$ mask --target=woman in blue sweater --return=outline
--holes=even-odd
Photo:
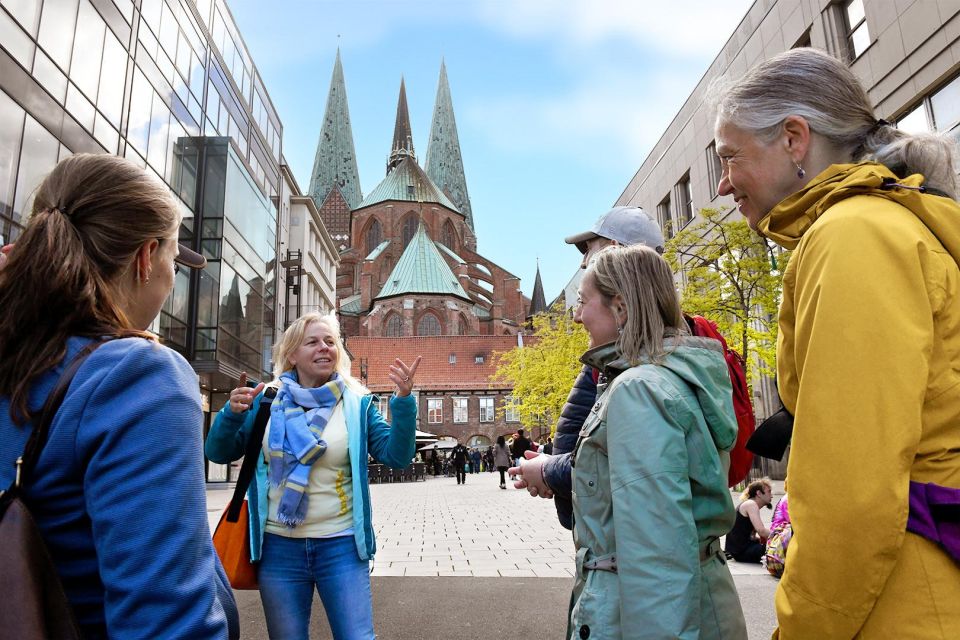
[[[48,438],[22,493],[47,545],[84,639],[226,638],[239,635],[234,598],[212,547],[207,519],[201,445],[202,413],[195,372],[179,354],[159,344],[147,330],[172,290],[178,264],[201,269],[204,258],[177,245],[181,214],[167,187],[130,162],[113,156],[84,154],[68,157],[57,165],[36,191],[31,217],[0,272],[0,489],[9,488],[16,474],[14,461],[22,454],[31,429],[30,420],[38,413],[68,362],[91,341],[109,338],[81,364],[51,425]]]
[[[412,462],[415,446],[416,401],[410,394],[420,358],[409,366],[397,358],[388,376],[398,387],[390,402],[391,426],[379,412],[367,390],[350,374],[350,364],[335,316],[309,312],[288,327],[274,354],[277,395],[273,402],[254,481],[249,488],[251,559],[258,564],[258,581],[270,638],[288,640],[307,639],[314,588],[319,592],[335,640],[374,639],[371,596],[368,567],[375,551],[367,477],[368,454],[391,467],[403,468]],[[210,461],[228,463],[243,456],[263,393],[264,384],[246,388],[244,377],[214,421],[204,448]]]

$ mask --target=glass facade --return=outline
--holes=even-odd
[[[163,180],[179,200],[184,215],[180,241],[204,253],[210,264],[199,274],[182,269],[153,329],[167,345],[182,353],[197,370],[208,417],[219,409],[241,370],[254,379],[269,378],[276,323],[277,202],[281,183],[280,169],[282,126],[224,0],[0,0],[0,242],[15,241],[24,227],[36,186],[60,159],[72,153],[95,152],[123,155]],[[233,479],[226,468],[211,469],[209,478]]]

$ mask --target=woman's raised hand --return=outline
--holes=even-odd
[[[423,356],[417,356],[412,366],[408,366],[400,359],[396,357],[394,365],[390,366],[389,378],[396,384],[397,388],[396,395],[400,397],[406,396],[411,393],[414,383],[414,376]]]
[[[261,382],[256,387],[252,389],[246,386],[247,380],[247,372],[242,372],[239,379],[238,387],[231,391],[229,403],[231,413],[240,414],[248,410],[255,397],[263,390],[265,383]]]

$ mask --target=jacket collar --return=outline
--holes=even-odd
[[[784,199],[758,222],[758,229],[761,234],[789,250],[795,249],[803,235],[826,210],[839,201],[857,195],[875,195],[895,201],[914,199],[920,195],[917,191],[924,182],[924,176],[916,174],[900,179],[884,165],[870,162],[855,164],[836,164],[830,166],[814,178],[802,189]],[[894,184],[902,188],[892,188]]]
[[[611,342],[588,350],[581,357],[581,362],[598,370],[608,379],[612,379],[624,371],[630,368],[631,365],[621,356],[615,342]]]

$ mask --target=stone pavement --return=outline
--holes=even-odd
[[[372,583],[377,631],[380,639],[433,638],[455,636],[460,640],[518,635],[530,639],[562,637],[573,572],[573,545],[570,533],[558,524],[553,501],[530,497],[524,490],[498,489],[498,473],[468,474],[467,485],[457,485],[453,477],[430,478],[425,482],[370,485],[378,550],[372,570]],[[777,583],[761,566],[730,563],[748,624],[749,638],[768,638],[775,625],[772,597]],[[237,592],[244,637],[265,637],[259,598],[255,592]],[[206,493],[212,530],[233,490],[211,489]],[[315,601],[311,637],[330,638],[319,600]],[[782,483],[774,483],[775,501],[782,493]],[[763,518],[768,521],[772,512],[764,509]],[[436,617],[437,611],[446,611],[448,615]]]

